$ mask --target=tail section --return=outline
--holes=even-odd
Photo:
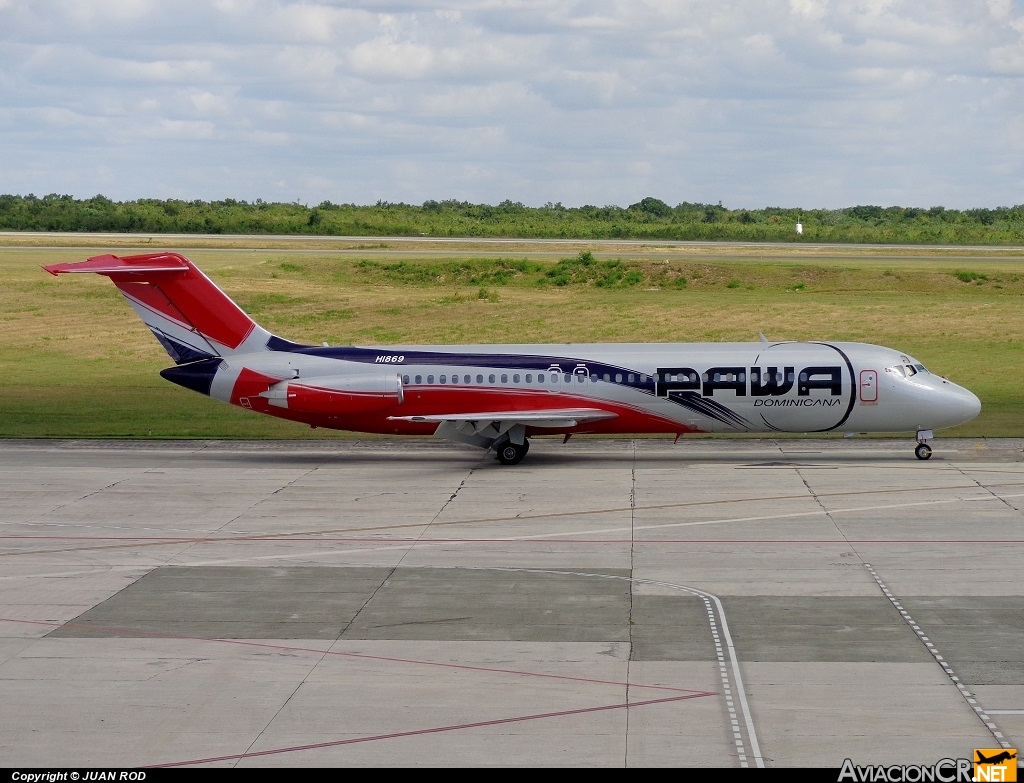
[[[190,261],[177,253],[156,253],[123,257],[104,255],[92,257],[83,262],[56,264],[43,267],[52,274],[73,273],[97,273],[110,278],[178,365],[239,354],[266,350],[272,335],[259,326]]]

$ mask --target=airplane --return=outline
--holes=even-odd
[[[1013,752],[1003,751],[990,758],[985,757],[981,752],[982,751],[976,749],[975,752],[978,758],[975,763],[980,764],[993,764],[998,765],[1005,761],[1013,760],[1017,754]]]
[[[403,345],[382,347],[305,345],[277,337],[257,324],[187,258],[172,251],[120,257],[108,254],[42,267],[52,274],[93,273],[109,277],[176,363],[159,374],[170,382],[242,408],[316,427],[395,435],[432,435],[494,451],[502,465],[517,465],[528,452],[531,436],[589,434],[663,434],[680,436],[696,433],[882,433],[915,431],[917,459],[931,458],[934,430],[963,424],[977,416],[982,404],[972,392],[928,370],[915,359],[894,349],[862,343],[768,341],[737,343]]]

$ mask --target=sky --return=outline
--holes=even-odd
[[[370,204],[452,199],[493,205],[507,199],[533,206],[629,205],[645,197],[754,209],[772,206],[832,209],[864,204],[965,209],[1024,204],[1024,0],[482,0],[359,2],[258,0],[0,0],[0,193],[97,195],[121,201],[143,198]]]

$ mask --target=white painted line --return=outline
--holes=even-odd
[[[713,594],[689,586],[667,582],[607,574],[548,569],[526,568],[497,568],[487,570],[496,570],[525,573],[537,573],[621,580],[631,583],[664,587],[689,593],[703,600],[712,632],[716,630],[715,612],[711,607],[712,602],[718,616],[718,624],[729,656],[728,667],[723,651],[716,652],[724,691],[730,687],[728,669],[731,668],[733,681],[742,718],[742,724],[746,731],[755,766],[763,769],[764,764],[745,693],[737,656],[720,599]],[[748,767],[741,732],[735,731],[736,742],[739,749],[740,767]],[[733,700],[727,694],[726,703],[730,718],[739,721]]]
[[[960,684],[951,667],[938,652],[937,648],[933,645],[905,611],[901,611],[904,621],[914,629],[917,636],[922,641],[967,702],[971,705],[976,713],[983,723],[990,731],[1001,747],[1007,748],[1011,747],[1005,740],[1004,736],[990,717],[990,713],[977,704],[976,699],[970,698],[970,693]],[[870,563],[864,563],[864,565],[885,596],[895,607],[899,608],[898,600],[890,592],[876,571]]]

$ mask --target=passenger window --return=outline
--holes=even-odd
[[[496,380],[496,376],[494,374],[490,374],[488,377],[488,383],[493,384],[494,384]]]
[[[635,381],[635,376],[633,373],[629,373],[631,374],[628,374],[628,382],[630,383],[634,383]]]
[[[508,382],[508,378],[507,374],[502,374],[501,377],[501,383],[504,384]]]
[[[545,374],[541,373],[537,375],[537,382],[541,384],[545,383],[546,379],[546,378]]]
[[[525,379],[526,383],[532,383],[532,374],[526,374]]]
[[[483,376],[482,374],[478,374],[476,378],[476,383],[478,384],[482,384],[483,382]]]
[[[446,382],[446,375],[440,375],[439,379],[439,383],[441,384],[445,384]]]
[[[640,377],[640,382],[642,383],[646,383],[647,381],[647,375],[645,374],[641,374]]]
[[[564,382],[568,384],[569,383],[571,383],[571,378],[572,378],[571,374],[566,373],[565,375],[564,373]]]
[[[606,382],[610,382],[611,378],[609,373],[604,373],[603,376],[603,380]]]
[[[791,383],[794,381],[794,372],[790,371],[792,372],[787,373],[787,381]]]
[[[434,376],[432,375],[428,375],[427,378],[427,383],[429,384],[433,384],[434,382]]]
[[[558,383],[559,378],[559,374],[552,373],[551,377],[551,381],[554,385],[554,383]]]
[[[520,383],[520,375],[518,374],[514,374],[513,377],[513,382],[516,383]]]
[[[623,379],[623,377],[621,373],[617,373],[615,376],[615,382],[617,383],[621,383]]]
[[[402,375],[402,380],[403,384],[408,385],[410,382],[410,376],[406,375]]]
[[[422,382],[422,376],[420,375],[416,375],[415,378],[415,383],[417,384],[421,384]]]

